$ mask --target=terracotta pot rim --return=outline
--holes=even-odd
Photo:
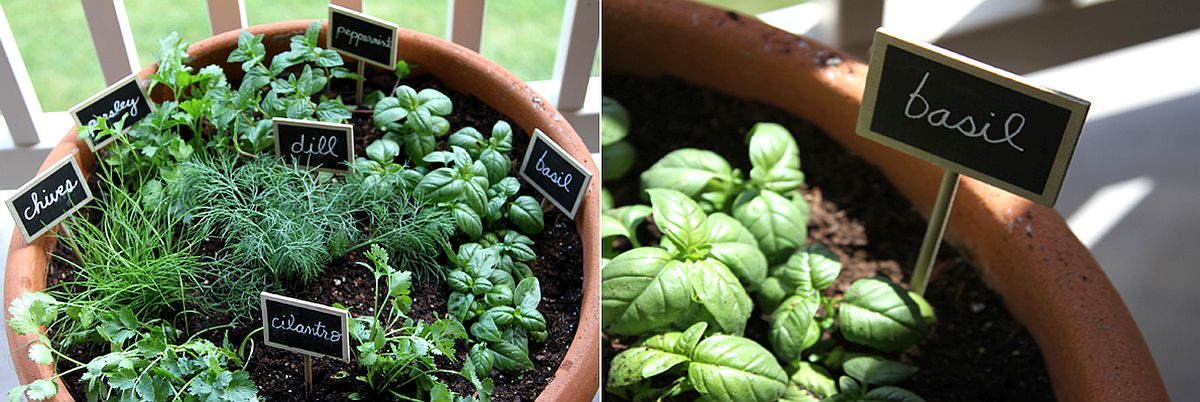
[[[1088,250],[1077,240],[1058,212],[968,178],[961,181],[947,231],[947,239],[981,270],[986,283],[1001,295],[1010,313],[1030,331],[1042,352],[1057,398],[1064,401],[1168,401],[1160,374],[1128,309]],[[646,76],[670,76],[723,93],[772,105],[816,124],[843,147],[882,170],[895,187],[927,217],[939,186],[942,169],[856,135],[855,126],[868,68],[861,61],[802,36],[787,33],[748,16],[684,0],[607,0],[603,3],[605,72],[623,72]]]
[[[397,47],[401,57],[415,61],[450,88],[475,96],[508,117],[511,123],[521,127],[532,135],[533,128],[539,128],[591,171],[599,171],[585,145],[564,117],[547,101],[511,73],[475,52],[437,37],[401,28]],[[538,401],[588,401],[599,387],[599,263],[598,218],[594,217],[599,208],[599,180],[593,180],[588,187],[576,218],[576,228],[583,244],[582,301],[579,312],[580,316],[572,342],[550,381],[538,397]],[[28,245],[14,227],[5,276],[5,306],[25,292],[45,289],[48,254],[55,244],[58,227]],[[315,20],[295,20],[258,25],[220,34],[195,42],[189,47],[190,63],[225,65],[224,58],[236,45],[238,35],[244,31],[268,36],[263,42],[282,39],[303,31]],[[53,375],[53,368],[33,364],[19,348],[34,340],[32,335],[18,336],[5,324],[10,349],[21,353],[9,353],[21,384]],[[97,161],[85,144],[76,138],[76,129],[72,128],[52,151],[39,170],[44,171],[51,163],[73,154],[89,175]],[[53,400],[62,402],[74,400],[59,378],[60,394]],[[157,64],[151,64],[138,73],[143,80],[155,71]],[[5,308],[5,323],[11,317]],[[518,98],[533,102],[514,102]],[[322,27],[322,39],[327,31]]]

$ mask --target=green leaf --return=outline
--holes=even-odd
[[[478,159],[485,165],[489,181],[489,183],[497,183],[508,175],[512,163],[507,155],[490,148],[482,151]]]
[[[602,97],[601,132],[601,145],[606,147],[624,139],[628,132],[630,124],[628,113],[625,108],[614,99],[606,97]]]
[[[454,199],[460,195],[463,191],[464,186],[462,181],[456,179],[454,170],[450,168],[439,168],[424,176],[418,184],[416,188],[417,193],[426,197],[434,202],[446,202]]]
[[[785,259],[795,250],[805,243],[807,232],[807,214],[785,197],[770,191],[763,191],[756,194],[750,192],[744,193],[735,206],[732,215],[753,234],[768,261],[779,261]]]
[[[792,254],[785,264],[778,267],[777,274],[786,284],[788,288],[793,288],[795,293],[806,294],[826,289],[835,281],[841,269],[841,265],[839,257],[823,245],[817,244],[808,245]]]
[[[636,161],[636,151],[630,143],[622,141],[614,144],[603,146],[601,155],[602,161],[601,165],[603,181],[610,182],[621,179],[633,166]]]
[[[543,214],[540,203],[530,196],[520,196],[514,200],[509,209],[509,219],[520,229],[524,232],[530,234],[538,234],[544,229]]]
[[[53,356],[51,351],[44,343],[36,342],[29,346],[28,351],[28,356],[31,361],[41,365],[49,365],[53,363]]]
[[[444,94],[432,88],[422,89],[417,95],[417,98],[421,108],[425,109],[431,114],[437,116],[445,116],[451,114],[453,110],[451,100]]]
[[[482,234],[483,228],[481,218],[474,210],[464,204],[456,203],[452,206],[452,211],[457,227],[472,240],[478,239]]]
[[[384,164],[393,163],[395,159],[400,153],[400,145],[394,141],[382,138],[375,141],[366,148],[367,156],[372,160]]]
[[[492,342],[489,347],[493,355],[495,368],[505,372],[516,373],[526,371],[533,368],[533,364],[526,353],[519,347],[508,342]]]
[[[837,386],[827,370],[820,366],[806,362],[799,362],[797,370],[790,377],[787,391],[782,400],[793,401],[814,401],[832,396],[838,393]]]
[[[692,306],[692,292],[685,266],[681,261],[672,261],[670,254],[660,248],[642,247],[625,252],[610,261],[602,272],[602,325],[610,334],[623,335],[638,335],[667,326]]]
[[[924,399],[911,392],[901,388],[890,386],[885,386],[870,390],[863,395],[858,399],[852,399],[849,401],[864,402],[925,402]]]
[[[618,354],[612,359],[607,383],[606,385],[610,390],[635,384],[657,375],[664,373],[673,368],[689,361],[688,355],[681,354],[644,345],[628,349]]]
[[[448,139],[449,145],[463,148],[471,152],[472,156],[477,157],[482,150],[481,148],[485,141],[483,135],[473,127],[468,126],[462,128],[450,135]]]
[[[691,198],[699,201],[706,211],[724,210],[726,194],[731,191],[735,184],[735,176],[732,168],[726,160],[714,152],[689,148],[684,148],[669,153],[641,174],[641,188],[645,190],[659,188],[676,190]]]
[[[768,268],[766,258],[760,250],[754,236],[737,220],[723,213],[715,213],[708,216],[708,236],[711,246],[710,256],[728,267],[746,288],[758,287],[766,278]]]
[[[501,342],[501,333],[496,324],[492,315],[485,314],[475,323],[471,327],[471,334],[478,339],[489,342]]]
[[[806,296],[793,296],[784,301],[772,316],[769,338],[773,351],[784,362],[794,362],[801,359],[803,351],[811,347],[820,339],[820,331],[812,331],[812,327],[816,325],[814,318],[820,303],[819,297],[814,294]]]
[[[46,379],[37,379],[26,386],[27,388],[27,396],[33,400],[47,400],[57,395],[58,391],[57,383],[52,380]]]
[[[332,99],[324,100],[318,106],[316,110],[316,115],[320,121],[327,122],[341,123],[350,119],[352,115],[348,107],[342,101],[340,97]]]
[[[918,371],[917,367],[873,356],[862,356],[848,359],[842,366],[846,374],[866,384],[881,385],[896,385],[908,379]]]
[[[887,280],[879,278],[865,278],[854,282],[847,292],[839,311],[839,320],[841,331],[846,340],[888,352],[899,352],[922,341],[926,335],[928,328],[919,305],[905,290]]]
[[[726,334],[740,335],[744,331],[746,323],[751,314],[753,303],[744,289],[730,270],[718,261],[711,259],[696,261],[686,261],[684,270],[689,274],[695,300],[704,306],[707,314],[701,314],[701,317],[711,317],[718,332]],[[685,319],[684,323],[689,324],[695,323]]]
[[[372,119],[376,127],[387,130],[393,130],[393,126],[399,121],[407,117],[409,110],[401,106],[397,97],[384,97],[375,104]]]
[[[313,62],[320,67],[336,67],[344,64],[342,57],[335,50],[329,49],[322,49]]]
[[[10,316],[9,325],[16,332],[23,335],[38,331],[40,326],[47,325],[55,320],[57,316],[57,301],[49,295],[41,292],[25,292],[18,298],[12,300],[8,309]]]
[[[679,247],[678,251],[685,253],[693,253],[708,245],[707,218],[703,211],[697,203],[682,193],[667,189],[652,189],[647,191],[650,195],[653,212],[654,222],[666,238]]]
[[[794,190],[803,184],[804,176],[800,169],[800,160],[798,147],[791,135],[783,126],[775,123],[758,123],[751,129],[750,134],[749,154],[752,166],[751,175],[752,180],[762,188],[766,190],[784,193]]]
[[[785,393],[788,381],[787,374],[768,351],[752,340],[735,336],[717,335],[701,341],[697,346],[691,357],[692,362],[688,367],[688,379],[698,392],[710,401],[748,402],[753,401],[772,402],[777,400]]]
[[[764,280],[758,290],[757,301],[759,308],[763,311],[775,311],[785,298],[793,293],[793,288],[788,287],[777,277],[771,276]]]
[[[536,277],[524,278],[519,282],[513,294],[514,303],[518,308],[525,309],[536,309],[541,301],[541,291],[539,282]]]
[[[493,148],[499,152],[507,154],[512,151],[512,138],[513,136],[512,129],[508,122],[499,119],[493,126],[489,142]]]

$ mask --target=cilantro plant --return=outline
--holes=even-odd
[[[842,298],[833,298],[828,291],[842,270],[837,256],[820,244],[806,244],[808,206],[797,190],[803,183],[798,146],[783,126],[760,122],[749,132],[749,154],[752,167],[748,181],[716,152],[685,148],[669,153],[641,175],[641,183],[651,205],[608,206],[602,214],[601,229],[605,264],[602,271],[602,327],[608,334],[631,338],[633,346],[614,357],[605,388],[612,394],[639,401],[700,396],[704,400],[741,401],[922,401],[920,397],[896,386],[917,369],[872,354],[847,352],[842,342],[852,343],[884,353],[896,353],[923,341],[933,320],[932,308],[920,297],[883,278],[857,279]],[[768,322],[765,345],[741,336],[753,316],[764,316]],[[844,373],[835,382],[829,372]]]
[[[37,364],[52,365],[57,358],[74,365],[50,378],[39,379],[12,389],[7,393],[8,401],[47,400],[60,393],[55,380],[77,371],[83,371],[81,379],[86,385],[88,400],[138,401],[184,400],[207,401],[256,401],[258,389],[244,369],[247,362],[228,343],[218,346],[195,335],[181,342],[179,331],[156,320],[142,322],[128,309],[100,315],[92,336],[107,343],[111,351],[86,363],[74,360],[56,348],[50,338],[39,332],[39,327],[52,324],[63,309],[70,315],[72,306],[44,293],[26,293],[11,302],[9,326],[19,335],[35,334],[37,339],[26,346],[28,357]]]
[[[406,316],[411,310],[411,273],[397,270],[389,265],[388,251],[377,245],[373,245],[365,255],[370,263],[358,262],[372,271],[379,296],[375,298],[372,315],[352,317],[351,334],[356,343],[357,364],[365,369],[365,374],[356,377],[379,395],[408,400],[455,400],[453,393],[436,375],[451,374],[461,375],[477,386],[477,399],[488,400],[491,390],[491,380],[473,370],[475,365],[465,364],[461,372],[439,369],[433,359],[440,355],[454,362],[457,358],[455,352],[455,342],[468,337],[460,321],[449,319],[438,319],[429,324]],[[399,390],[406,385],[416,385],[417,395],[404,395]],[[371,395],[351,394],[351,400],[374,400]],[[336,377],[350,376],[348,372],[339,372]]]

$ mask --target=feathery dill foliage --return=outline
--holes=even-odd
[[[410,191],[399,191],[393,194],[382,194],[370,191],[352,173],[347,179],[345,195],[349,198],[345,202],[351,205],[359,205],[365,213],[365,225],[368,229],[363,244],[372,243],[380,245],[389,250],[391,259],[399,270],[411,272],[420,280],[430,276],[444,279],[446,268],[436,260],[442,254],[443,244],[454,232],[455,227],[451,211],[437,207],[412,195]]]
[[[91,222],[81,214],[65,222],[68,234],[60,238],[65,248],[74,252],[79,261],[62,256],[55,256],[75,268],[75,278],[51,290],[51,294],[71,305],[79,319],[63,320],[63,324],[74,327],[64,330],[66,334],[88,329],[95,314],[127,308],[141,319],[157,318],[163,313],[180,310],[191,296],[199,292],[203,278],[211,268],[211,263],[197,253],[204,234],[195,230],[187,230],[165,210],[140,193],[132,193],[118,185],[102,180],[106,189],[98,202],[86,208],[100,210],[98,222]]]
[[[261,157],[238,166],[236,159],[231,157],[191,159],[178,165],[176,178],[167,185],[165,196],[173,211],[224,242],[222,263],[244,269],[264,271],[270,282],[281,283],[297,280],[308,282],[316,278],[333,259],[345,255],[358,239],[359,233],[353,213],[357,207],[339,200],[343,198],[344,185],[327,180],[315,180],[310,172],[282,165],[275,158]]]

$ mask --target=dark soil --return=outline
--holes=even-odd
[[[826,245],[840,256],[844,268],[829,294],[839,297],[855,279],[881,275],[899,283],[907,282],[927,225],[910,203],[894,189],[880,171],[841,147],[811,124],[774,107],[725,95],[671,78],[649,78],[606,73],[603,92],[627,107],[632,125],[627,138],[638,152],[635,165],[623,180],[605,183],[618,205],[647,202],[640,197],[637,175],[672,150],[688,147],[714,150],[745,174],[750,170],[745,135],[756,122],[775,122],[786,126],[798,141],[807,184],[801,190],[812,208],[808,241]],[[938,319],[926,341],[894,357],[922,368],[920,373],[901,385],[931,401],[1050,401],[1054,398],[1040,353],[1029,333],[1007,313],[1000,297],[983,283],[977,271],[950,246],[942,245],[925,297],[934,307]],[[604,369],[613,356],[633,339],[605,338]],[[767,327],[764,320],[751,319],[745,336],[765,341]]]
[[[488,375],[494,382],[493,401],[533,401],[552,379],[575,334],[582,298],[582,243],[573,221],[547,202],[543,202],[545,231],[531,236],[538,259],[530,265],[542,286],[542,301],[539,308],[547,320],[548,338],[544,343],[530,343],[530,357],[534,363],[534,370],[518,376],[494,372]],[[282,294],[322,304],[342,303],[354,314],[370,314],[375,288],[371,272],[355,263],[364,260],[362,253],[356,251],[331,263],[320,278],[308,285],[284,284]],[[269,401],[305,401],[303,357],[298,354],[265,346],[260,333],[253,336],[255,347],[247,370],[260,390],[260,398]],[[476,98],[446,88],[432,76],[416,71],[400,83],[418,89],[435,88],[452,98],[455,113],[446,117],[451,124],[451,133],[465,126],[473,126],[486,135],[497,120],[512,121]],[[369,400],[387,400],[382,396],[377,396],[353,377],[362,373],[355,364],[315,357],[312,361],[314,384],[312,401],[345,401],[350,393],[359,392]],[[437,278],[414,282],[412,318],[428,321],[446,316],[447,286]],[[355,110],[350,123],[355,126],[356,155],[365,155],[365,147],[381,135],[370,121],[370,110]],[[514,134],[511,175],[518,176],[522,184],[520,194],[542,199],[541,195],[515,173],[530,141],[524,130],[513,124]],[[397,80],[391,72],[368,67],[365,94],[378,89],[390,94]],[[223,316],[199,316],[192,314],[186,323],[176,323],[194,330],[228,324],[232,318]],[[68,281],[74,276],[73,267],[53,258],[48,272],[49,286]],[[236,344],[262,325],[257,318],[228,331],[229,339]],[[87,362],[106,351],[93,345],[83,345],[69,351],[70,357]],[[340,96],[348,103],[354,102],[353,82],[335,82],[327,96]],[[460,394],[474,394],[474,388],[461,376],[443,375],[442,379]],[[457,361],[439,359],[440,368],[458,372],[469,348],[465,342],[459,342]],[[84,384],[79,381],[79,371],[63,378],[73,395],[84,396]],[[226,333],[213,331],[202,336],[219,344]],[[220,244],[206,244],[202,249],[207,255],[217,255]],[[53,252],[68,259],[76,258],[71,251],[59,247]],[[332,378],[341,370],[351,374],[342,380]],[[446,148],[444,136],[438,148]]]

